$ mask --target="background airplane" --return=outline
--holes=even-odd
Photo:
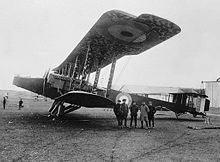
[[[185,106],[181,106],[174,103],[167,102],[141,96],[132,94],[125,93],[111,89],[116,62],[117,60],[126,55],[137,55],[166,40],[179,33],[181,30],[177,25],[165,19],[149,14],[143,14],[137,17],[133,15],[117,10],[112,10],[103,14],[82,40],[63,62],[57,67],[45,73],[44,78],[31,78],[16,76],[14,78],[13,84],[36,93],[55,100],[49,111],[51,115],[59,117],[65,114],[75,110],[82,106],[89,107],[113,107],[116,100],[126,98],[129,106],[133,100],[139,104],[144,101],[146,102],[151,101],[154,106],[163,106],[177,113],[188,112],[202,115],[204,115],[192,108]],[[101,69],[110,64],[111,64],[110,74],[107,88],[98,87],[99,76]],[[95,73],[95,79],[93,85],[89,81],[90,73]],[[64,103],[69,104],[68,106],[64,106]]]

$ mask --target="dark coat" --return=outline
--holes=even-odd
[[[139,107],[136,105],[132,105],[131,104],[130,109],[131,116],[137,116],[137,111],[138,113]]]
[[[19,102],[19,107],[22,107],[23,101],[21,99]]]
[[[6,100],[4,96],[3,100],[3,104],[6,104]]]
[[[121,104],[122,116],[123,118],[127,118],[128,112],[128,105],[124,103]]]
[[[149,109],[150,110],[148,114],[150,116],[148,117],[153,117],[156,112],[156,110],[154,106],[150,105],[148,105]]]
[[[122,114],[121,110],[122,112],[121,108],[121,104],[117,103],[114,107],[113,110],[116,116],[118,116]]]

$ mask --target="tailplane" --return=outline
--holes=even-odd
[[[21,88],[24,88],[25,89],[41,95],[43,94],[43,89],[44,79],[42,78],[31,78],[27,77],[15,76],[13,80],[13,84]]]

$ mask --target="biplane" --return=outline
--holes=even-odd
[[[70,54],[59,66],[45,73],[45,75],[41,78],[30,78],[18,76],[14,76],[13,84],[17,86],[55,100],[49,111],[51,115],[58,117],[80,108],[81,106],[91,108],[110,108],[114,106],[116,100],[126,98],[129,106],[133,100],[139,104],[144,101],[147,102],[151,101],[154,106],[164,105],[172,110],[177,105],[167,102],[132,94],[126,93],[112,89],[112,82],[115,69],[116,61],[124,56],[131,55],[137,55],[153,47],[177,34],[181,31],[180,27],[170,21],[160,17],[149,14],[141,14],[140,16],[136,16],[118,10],[114,10],[104,13]],[[101,69],[111,64],[111,68],[108,83],[106,88],[100,87],[98,85]],[[93,83],[89,83],[90,74],[95,73],[95,78]]]

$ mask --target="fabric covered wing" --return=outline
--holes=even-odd
[[[88,65],[87,65],[90,72],[94,72],[97,67],[104,67],[111,63],[113,56],[116,56],[118,59],[126,55],[135,55],[140,53],[164,41],[180,32],[181,30],[177,25],[167,20],[153,15],[147,14],[143,14],[137,17],[127,13],[120,11],[116,10],[112,10],[103,14],[82,40],[61,65],[53,70],[57,71],[61,70],[75,63],[77,56],[78,56],[79,65],[81,65],[81,68],[79,68],[79,72],[83,70],[82,66],[83,67],[87,53],[89,52]]]
[[[86,92],[82,91],[71,91],[67,93],[55,99],[55,100],[60,101],[62,101],[68,103],[82,106],[87,107],[99,107],[103,108],[108,107],[106,108],[112,107],[116,104],[109,99],[101,96]]]

